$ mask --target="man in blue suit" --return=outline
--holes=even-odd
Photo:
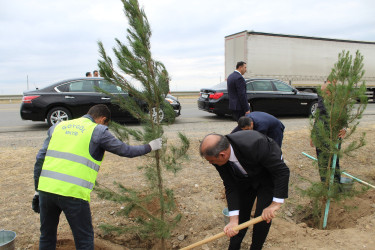
[[[273,139],[279,146],[281,149],[283,137],[283,134],[285,127],[282,122],[275,117],[267,113],[255,111],[241,117],[238,121],[238,126],[230,133],[233,133],[242,130],[255,130]]]
[[[244,77],[243,79],[243,74],[245,74],[247,69],[246,62],[241,61],[236,64],[236,69],[227,79],[227,86],[229,101],[229,108],[232,112],[234,118],[238,121],[238,119],[246,114],[250,113],[250,109],[247,98],[246,89],[246,83]]]

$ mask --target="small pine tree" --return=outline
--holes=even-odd
[[[127,31],[127,44],[122,43],[119,39],[115,39],[118,47],[112,49],[117,59],[117,69],[113,64],[112,60],[107,54],[102,43],[98,42],[101,59],[98,64],[102,76],[109,82],[119,87],[134,98],[123,98],[117,96],[117,103],[141,121],[143,130],[131,129],[116,123],[111,123],[111,128],[121,140],[127,140],[131,137],[138,141],[145,143],[157,138],[163,137],[163,143],[166,145],[168,139],[163,136],[163,124],[169,124],[174,121],[175,115],[173,108],[165,101],[165,97],[169,90],[169,74],[165,67],[160,61],[156,61],[152,58],[150,41],[151,35],[150,25],[143,9],[140,8],[137,0],[122,0],[124,7],[124,11],[129,23]],[[170,237],[171,230],[175,227],[182,216],[178,215],[173,218],[168,217],[174,209],[175,204],[172,190],[164,188],[162,169],[176,173],[179,169],[180,159],[185,156],[189,146],[189,139],[179,132],[179,137],[181,142],[179,147],[173,146],[164,146],[162,150],[157,150],[148,165],[140,167],[144,172],[149,185],[149,190],[133,190],[116,182],[119,192],[113,191],[100,185],[95,188],[100,197],[117,202],[126,204],[124,209],[120,213],[127,216],[136,209],[139,215],[136,220],[137,226],[133,227],[119,227],[111,225],[102,225],[105,232],[115,231],[119,233],[134,232],[143,237],[152,237],[161,239],[162,248],[165,249],[165,239]],[[147,208],[147,204],[153,201],[158,200],[159,208],[156,214]],[[128,77],[142,86],[138,88]]]
[[[320,149],[322,153],[318,157],[320,175],[323,177],[323,183],[317,183],[313,185],[311,192],[315,194],[310,196],[315,198],[315,203],[320,203],[320,223],[319,227],[322,228],[326,202],[330,199],[340,199],[339,184],[333,182],[335,155],[340,158],[343,154],[351,156],[353,151],[365,145],[365,133],[362,134],[359,140],[352,141],[344,148],[339,147],[343,141],[348,141],[353,133],[355,132],[364,111],[367,105],[366,89],[365,82],[358,86],[364,74],[363,65],[363,57],[358,50],[354,59],[349,52],[342,51],[338,57],[338,61],[334,66],[327,80],[332,84],[328,84],[325,91],[318,90],[319,95],[323,98],[327,113],[322,115],[318,109],[313,120],[311,120],[312,127],[311,132],[311,138],[315,146]],[[343,128],[349,129],[344,138],[340,139],[339,134]],[[315,192],[319,189],[319,195]]]

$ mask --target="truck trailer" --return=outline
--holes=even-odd
[[[244,76],[246,78],[274,78],[282,80],[288,83],[300,91],[312,92],[316,92],[317,87],[324,83],[338,59],[338,54],[344,50],[349,52],[354,56],[358,49],[365,59],[363,61],[365,73],[362,79],[366,84],[367,90],[367,94],[370,99],[375,100],[375,42],[347,40],[282,34],[266,33],[250,31],[243,31],[225,37],[225,79],[234,71],[237,61],[243,61],[247,63],[247,71]]]

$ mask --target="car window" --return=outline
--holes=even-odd
[[[103,90],[109,93],[125,93],[120,87],[108,82],[104,80],[100,80],[99,82],[98,80],[98,87]],[[99,89],[98,91],[100,92]]]
[[[82,81],[78,81],[72,82],[65,84],[69,87],[66,90],[66,91],[71,92],[95,92],[94,83],[94,81],[84,80]]]
[[[288,85],[283,82],[279,81],[275,81],[273,82],[275,86],[277,91],[288,92],[292,92],[293,88],[292,87]]]
[[[254,91],[273,91],[272,84],[270,81],[252,81],[252,86],[253,84]]]
[[[247,82],[246,85],[246,90],[249,91],[253,91],[254,89],[251,83],[252,82]]]
[[[56,91],[59,92],[69,92],[69,84],[64,84],[60,85],[56,87],[55,88]]]

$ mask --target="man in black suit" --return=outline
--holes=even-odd
[[[255,130],[273,139],[279,146],[281,149],[283,137],[283,134],[285,127],[282,122],[275,117],[269,114],[264,112],[255,111],[241,117],[238,121],[238,125],[231,133],[243,130]]]
[[[289,169],[281,158],[281,151],[278,145],[272,140],[266,136],[254,130],[244,130],[225,136],[217,134],[209,134],[202,141],[200,147],[200,153],[209,163],[213,164],[220,175],[224,183],[230,219],[230,222],[224,227],[224,231],[227,236],[231,237],[229,250],[240,249],[242,240],[248,228],[238,231],[233,230],[234,227],[249,220],[252,207],[256,197],[257,199],[255,217],[260,216],[265,220],[254,225],[251,250],[261,249],[265,241],[271,224],[271,220],[275,217],[275,213],[288,196]]]
[[[229,108],[232,112],[234,118],[238,121],[238,119],[246,114],[250,113],[250,109],[247,98],[246,89],[246,83],[244,77],[243,79],[243,74],[245,74],[247,69],[246,62],[241,61],[236,64],[236,69],[227,79],[227,86],[229,102]]]

